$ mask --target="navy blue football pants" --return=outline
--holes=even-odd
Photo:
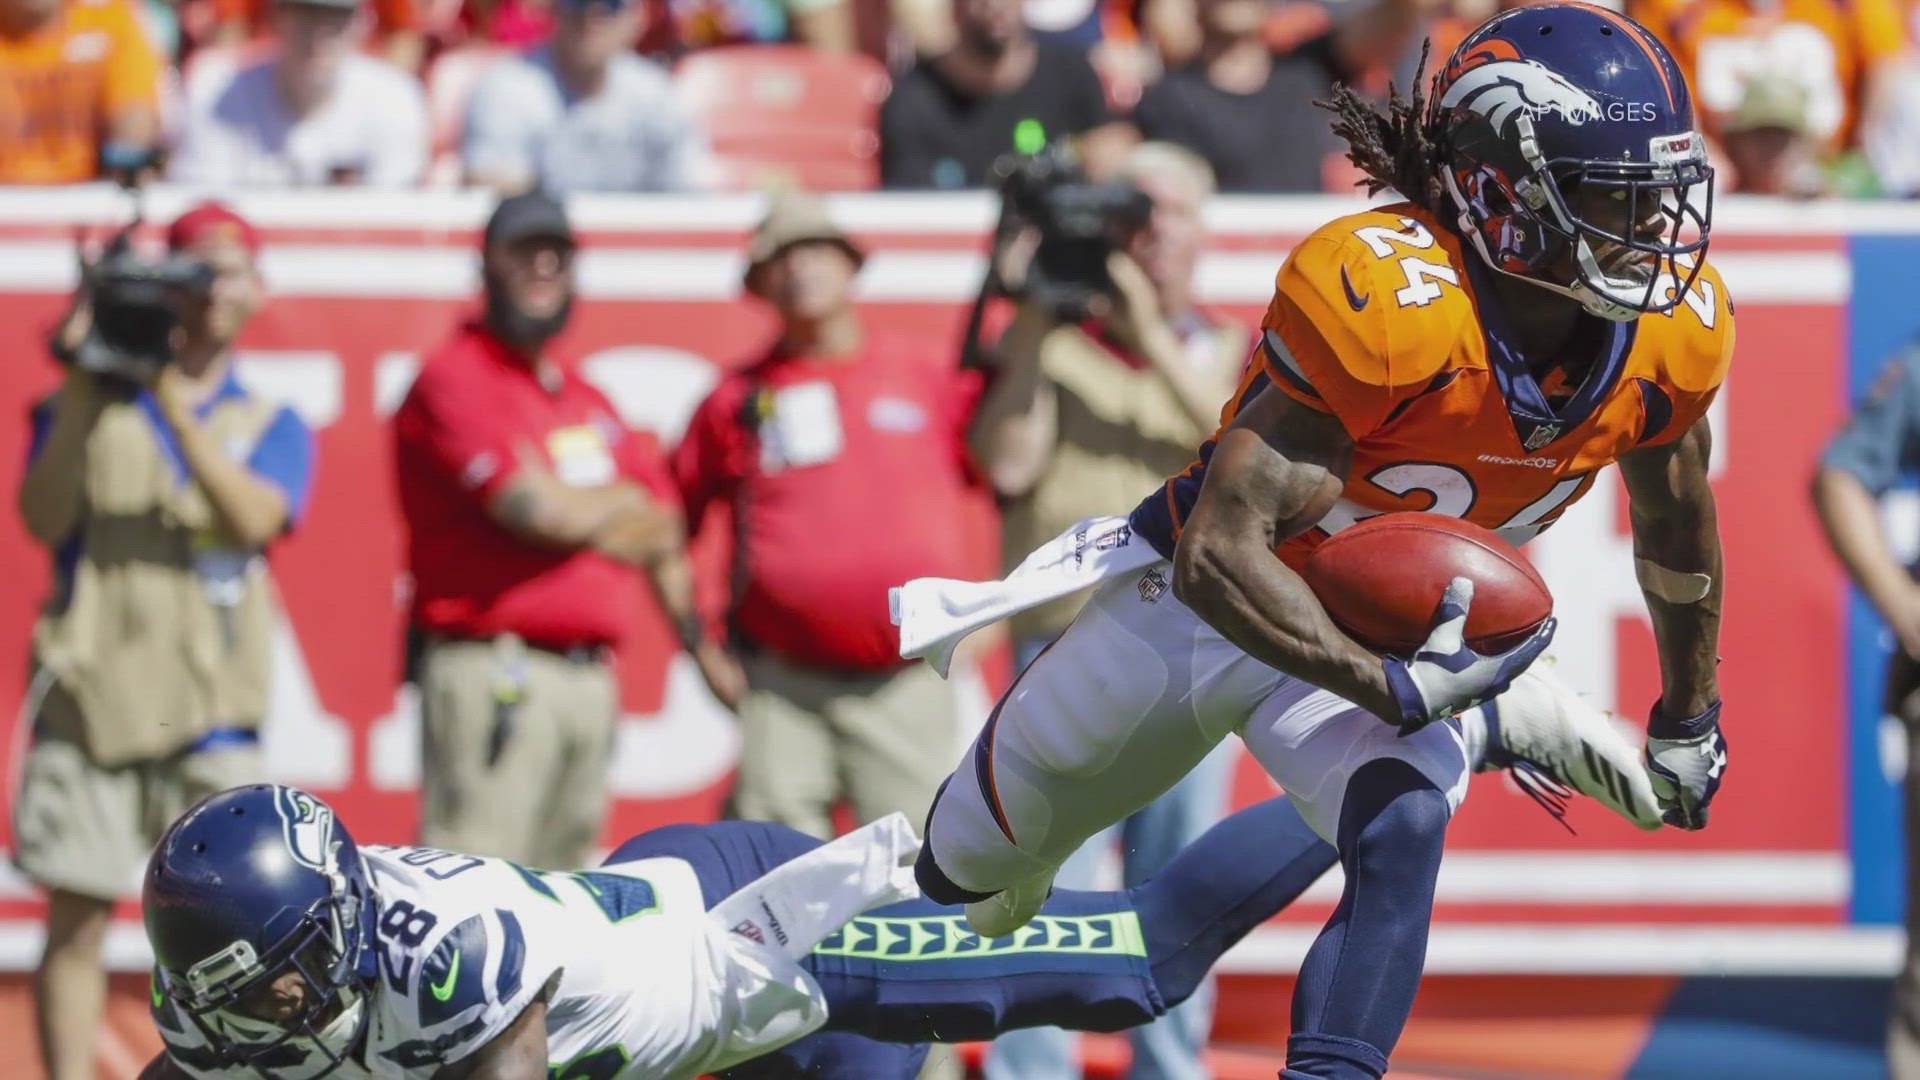
[[[1228,817],[1192,845],[1155,879],[1125,892],[1056,891],[1032,925],[1007,938],[987,942],[968,931],[960,909],[917,899],[875,909],[824,940],[803,963],[828,999],[829,1017],[824,1028],[720,1074],[724,1080],[912,1080],[933,1042],[984,1041],[1016,1028],[1049,1025],[1084,1031],[1115,1031],[1145,1023],[1188,997],[1224,950],[1288,903],[1337,861],[1334,850],[1311,832],[1288,801],[1273,799]],[[782,825],[739,821],[665,826],[628,840],[607,861],[676,857],[691,865],[711,906],[774,867],[819,845],[820,841]]]

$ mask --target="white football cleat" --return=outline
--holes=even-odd
[[[965,905],[965,915],[970,928],[981,937],[992,939],[1010,935],[1028,924],[1039,911],[1051,893],[1055,870],[1029,878],[985,899]]]
[[[1593,797],[1639,828],[1652,832],[1664,823],[1642,760],[1641,749],[1613,716],[1598,709],[1559,678],[1551,661],[1543,658],[1514,680],[1507,692],[1480,707],[1486,730],[1485,748],[1478,770],[1508,768],[1522,789],[1558,817],[1564,818],[1566,797],[1575,792]]]

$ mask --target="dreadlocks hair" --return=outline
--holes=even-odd
[[[1336,114],[1331,130],[1348,143],[1347,158],[1367,175],[1362,182],[1370,196],[1390,187],[1415,204],[1431,212],[1441,213],[1444,192],[1439,180],[1445,161],[1438,117],[1427,117],[1427,94],[1422,91],[1431,44],[1425,40],[1409,97],[1402,98],[1397,87],[1390,83],[1384,111],[1343,83],[1335,85],[1331,100],[1316,100],[1313,104]]]

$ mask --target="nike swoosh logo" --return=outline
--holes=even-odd
[[[1350,305],[1355,312],[1362,311],[1370,301],[1370,296],[1362,296],[1357,293],[1348,276],[1345,266],[1343,265],[1340,270],[1341,280]]]
[[[459,974],[463,953],[456,951],[445,979],[438,983],[430,984],[429,989],[436,1000],[443,1003],[451,997]]]

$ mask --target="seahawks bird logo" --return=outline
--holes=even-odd
[[[1499,59],[1472,65],[1457,73],[1447,87],[1440,103],[1447,110],[1461,105],[1484,117],[1496,131],[1503,131],[1523,111],[1534,118],[1556,112],[1564,121],[1576,125],[1604,118],[1600,102],[1564,77],[1535,60]]]
[[[281,788],[276,801],[287,848],[297,862],[323,873],[332,873],[335,868],[334,841],[334,816],[331,808],[306,792],[291,788]]]

